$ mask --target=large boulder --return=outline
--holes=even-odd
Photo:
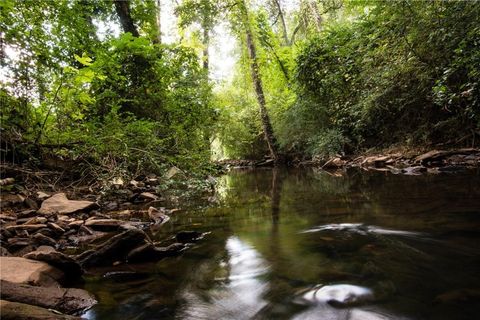
[[[67,199],[65,193],[58,193],[45,200],[42,204],[40,209],[39,209],[38,213],[43,214],[51,214],[56,213],[65,214],[69,214],[83,210],[94,208],[97,204],[95,202],[80,200],[71,200]]]
[[[19,284],[28,284],[36,286],[59,286],[58,281],[61,281],[64,277],[64,273],[58,269],[44,262],[17,257],[0,257],[0,280],[3,280]]]
[[[4,300],[0,300],[1,319],[4,320],[80,320],[80,317],[71,316],[62,314],[55,313],[47,309],[22,303],[13,302]]]
[[[23,284],[18,284],[3,280],[0,282],[2,290],[2,299],[15,302],[24,303],[50,309],[58,310],[58,311],[70,314],[75,314],[87,310],[97,303],[96,299],[91,294],[84,290],[73,288],[47,287],[40,287]]]
[[[120,261],[125,261],[129,252],[135,248],[141,246],[150,241],[147,235],[141,230],[132,228],[112,237],[94,250],[90,250],[83,253],[77,257],[77,261],[85,268],[96,266],[106,266],[111,265],[115,262]]]

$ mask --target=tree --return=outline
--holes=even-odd
[[[122,27],[124,31],[125,32],[129,32],[135,37],[139,37],[139,33],[136,26],[135,25],[131,15],[130,6],[130,1],[128,0],[115,0],[114,3],[117,15],[118,15]]]
[[[278,145],[275,137],[266,105],[263,86],[258,63],[257,56],[256,47],[250,21],[249,20],[249,14],[247,5],[245,0],[241,0],[241,8],[240,8],[242,15],[243,26],[246,38],[246,44],[248,53],[250,60],[251,75],[253,84],[259,106],[260,114],[264,135],[266,141],[272,158],[277,165],[281,161],[278,149]]]

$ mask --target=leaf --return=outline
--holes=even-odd
[[[75,60],[76,60],[83,65],[88,66],[92,65],[92,61],[94,61],[89,57],[88,57],[86,53],[83,53],[81,57],[75,54],[74,56]]]

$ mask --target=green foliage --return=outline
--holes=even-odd
[[[334,136],[343,136],[344,142],[350,142],[349,148],[361,148],[398,143],[435,143],[460,138],[478,129],[479,121],[478,87],[479,53],[478,40],[480,16],[480,4],[473,2],[428,2],[400,1],[396,2],[377,2],[362,4],[369,9],[355,20],[332,24],[319,35],[308,41],[302,48],[297,58],[296,80],[301,93],[300,98],[312,101],[311,107],[301,108],[299,102],[292,107],[295,111],[286,117],[286,121],[292,121],[292,117],[310,118],[304,112],[324,114],[314,126],[308,127],[297,144],[309,145],[307,137],[313,137],[319,132],[326,132],[325,139],[334,132]]]

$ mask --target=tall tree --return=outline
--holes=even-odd
[[[278,150],[278,145],[275,137],[266,105],[266,103],[262,81],[260,73],[256,49],[253,32],[251,26],[247,4],[245,0],[241,0],[241,7],[243,26],[246,38],[246,44],[248,53],[250,60],[250,66],[252,79],[260,111],[261,121],[265,139],[267,143],[271,156],[275,164],[280,163],[280,158]]]
[[[175,9],[176,14],[180,17],[180,27],[187,27],[197,22],[201,28],[201,39],[203,47],[202,54],[203,68],[208,74],[209,68],[209,58],[210,34],[218,18],[220,11],[220,4],[218,1],[208,0],[184,0],[180,6]]]

